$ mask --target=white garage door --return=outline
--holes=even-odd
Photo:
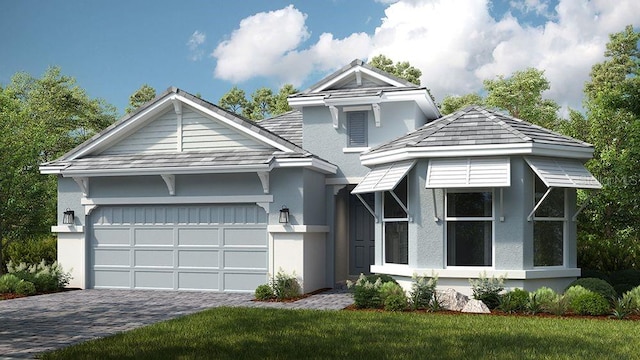
[[[265,210],[255,205],[250,204],[232,205],[143,206],[106,206],[96,208],[91,215],[91,233],[90,254],[91,260],[90,279],[92,288],[100,288],[195,290],[226,291],[232,292],[254,291],[257,286],[267,281],[268,253]]]

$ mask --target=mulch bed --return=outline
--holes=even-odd
[[[63,289],[58,291],[44,292],[37,293],[33,295],[26,295],[11,293],[0,293],[0,301],[3,300],[7,300],[25,297],[42,295],[47,294],[61,292],[80,290],[79,288],[65,288]]]
[[[260,300],[256,299],[252,299],[251,301],[262,302],[278,302],[291,303],[308,297],[317,294],[330,290],[332,290],[329,288],[323,288],[318,290],[300,295],[300,296],[292,298],[279,300],[278,299]]]

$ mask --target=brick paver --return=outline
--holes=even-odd
[[[342,309],[353,303],[352,295],[343,290],[332,290],[311,296],[291,303],[259,302],[252,301],[253,294],[225,294],[206,292],[183,292],[128,290],[81,290],[0,301],[0,359],[9,358],[31,358],[38,353],[63,347],[88,340],[107,336],[139,327],[208,309],[221,306],[332,310]]]

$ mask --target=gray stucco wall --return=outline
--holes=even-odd
[[[270,178],[270,192],[273,196],[274,202],[270,205],[269,224],[279,224],[279,210],[284,206],[288,207],[290,212],[290,225],[301,225],[305,224],[304,213],[304,203],[303,196],[304,184],[303,169],[299,168],[279,168],[271,171]]]
[[[411,172],[409,173],[409,177],[418,181],[408,182],[409,190],[409,207],[414,217],[414,223],[409,225],[409,234],[410,238],[415,233],[416,242],[414,247],[415,251],[409,251],[415,253],[415,261],[416,267],[431,268],[444,268],[444,230],[443,226],[444,210],[443,190],[439,189],[429,189],[425,188],[426,176],[428,164],[428,160],[424,159],[417,162]],[[435,221],[436,216],[441,220]]]
[[[73,179],[69,178],[63,178],[62,176],[58,176],[58,192],[57,215],[57,224],[62,224],[63,218],[63,213],[67,208],[74,211],[75,219],[75,225],[80,226],[84,226],[85,224],[84,209],[79,200],[82,198],[82,193],[79,187]]]
[[[325,175],[311,170],[303,169],[304,193],[303,199],[304,201],[304,221],[306,225],[326,225],[326,207],[327,205],[325,199]]]
[[[339,106],[339,129],[334,129],[331,114],[327,106],[316,106],[314,107],[304,107],[303,112],[303,148],[331,162],[339,167],[337,174],[329,177],[343,178],[363,176],[370,170],[361,165],[359,158],[360,153],[346,152],[342,150],[347,147],[346,123],[347,115]],[[367,111],[368,146],[373,147],[389,141],[405,134],[424,124],[426,119],[414,102],[397,102],[381,104],[381,127],[375,127],[373,111]]]

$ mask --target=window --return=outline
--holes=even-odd
[[[492,232],[494,216],[493,211],[493,193],[489,191],[471,191],[467,192],[449,191],[446,197],[446,216],[447,266],[492,266]]]
[[[367,133],[367,112],[358,111],[356,112],[347,112],[347,147],[364,147],[368,146]]]
[[[565,214],[565,188],[553,188],[550,193],[534,214],[534,266],[564,266],[564,228],[566,219]],[[548,188],[538,176],[535,176],[535,187],[534,206],[541,200]]]
[[[395,198],[390,191],[385,191],[383,197],[383,203],[384,209],[383,213],[384,235],[384,249],[385,263],[404,264],[408,264],[408,214]],[[405,176],[401,182],[397,185],[393,191],[405,207],[407,203],[407,179]]]

